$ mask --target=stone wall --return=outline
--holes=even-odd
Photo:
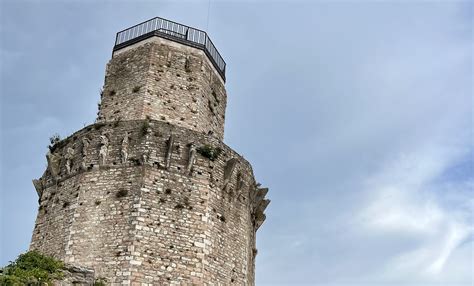
[[[162,38],[152,37],[121,50],[116,51],[107,66],[104,87],[97,122],[121,120],[131,120],[148,118],[168,122],[174,125],[181,126],[210,135],[222,140],[224,133],[225,112],[227,97],[223,81],[203,51],[167,40]]]
[[[265,218],[263,212],[268,202],[264,197],[266,190],[257,187],[250,164],[221,141],[196,131],[155,120],[134,120],[99,123],[86,127],[55,145],[48,157],[48,170],[34,183],[40,196],[40,206],[30,249],[35,249],[70,263],[94,269],[97,277],[105,277],[110,283],[126,284],[141,283],[152,285],[171,285],[190,283],[216,285],[253,285],[254,278],[255,232]],[[204,145],[223,150],[214,161],[202,155]]]

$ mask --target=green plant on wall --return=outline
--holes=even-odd
[[[215,147],[206,144],[196,149],[196,151],[204,157],[205,157],[213,161],[218,158],[218,157],[222,151],[223,150],[219,147]]]
[[[128,192],[128,190],[124,189],[120,189],[116,194],[116,198],[122,198],[126,196],[127,196]]]
[[[140,128],[140,136],[142,137],[148,134],[150,126],[150,122],[149,122],[150,120],[148,116],[145,121],[144,120]]]
[[[29,252],[22,254],[13,262],[1,269],[0,278],[0,285],[52,285],[52,280],[59,279],[63,277],[62,269],[64,268],[64,264],[60,261],[50,257],[43,255],[36,251],[29,251]]]
[[[54,134],[49,138],[50,144],[48,147],[49,148],[52,153],[58,145],[58,144],[61,140],[61,139],[60,135],[56,133],[57,134]]]
[[[107,285],[107,283],[106,285],[107,279],[100,277],[96,279],[95,280],[93,286],[103,286]]]
[[[140,91],[141,87],[142,86],[134,86],[132,90],[133,93],[136,93]]]

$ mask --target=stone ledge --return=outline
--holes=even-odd
[[[62,280],[57,280],[52,283],[56,286],[77,285],[94,285],[95,279],[95,272],[91,269],[78,266],[71,265],[67,265],[63,271],[64,277]]]

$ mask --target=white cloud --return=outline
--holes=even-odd
[[[408,155],[400,156],[390,164],[372,177],[367,180],[367,189],[368,203],[359,216],[359,224],[364,230],[376,234],[392,235],[401,239],[408,238],[412,243],[408,244],[392,257],[388,257],[384,270],[376,275],[380,279],[386,279],[396,281],[404,280],[431,281],[435,282],[446,281],[452,282],[457,279],[446,272],[446,266],[453,252],[462,245],[464,241],[473,235],[473,228],[471,224],[470,208],[449,209],[441,203],[437,185],[433,184],[445,170],[449,168],[454,159],[466,154],[459,154],[457,150],[423,146],[418,146],[421,148]],[[463,195],[465,201],[473,202],[473,198],[469,195],[468,184],[458,184],[458,188],[451,188],[450,191],[458,195]],[[466,252],[465,256],[472,258],[472,253]]]

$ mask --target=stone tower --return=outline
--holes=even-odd
[[[40,179],[33,181],[39,197],[39,210],[30,248],[58,258],[72,265],[93,269],[96,277],[103,277],[111,284],[152,285],[229,285],[254,285],[256,246],[255,238],[257,230],[265,220],[264,211],[270,200],[264,199],[268,189],[260,187],[254,177],[251,165],[241,156],[222,142],[223,138],[226,102],[225,79],[225,62],[205,32],[160,18],[155,18],[118,33],[111,59],[107,65],[104,85],[96,123],[81,129],[63,140],[53,142],[47,155],[48,167]]]

